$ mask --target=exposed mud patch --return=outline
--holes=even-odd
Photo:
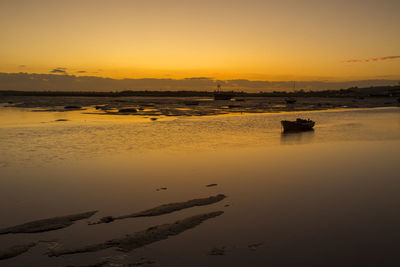
[[[156,191],[159,191],[164,190],[162,191],[169,189],[166,187],[160,187],[162,188],[157,188]]]
[[[177,235],[187,230],[195,227],[207,220],[221,215],[225,212],[222,211],[215,211],[217,212],[212,212],[189,217],[171,224],[166,224],[154,226],[142,231],[117,239],[109,240],[101,243],[74,249],[62,249],[52,250],[49,252],[49,256],[58,256],[70,254],[93,252],[114,247],[118,248],[121,251],[130,251],[158,241],[166,239],[170,236]]]
[[[213,256],[221,256],[225,255],[227,251],[226,247],[222,246],[224,247],[215,247],[211,249],[208,253],[208,255]]]
[[[31,248],[35,246],[36,246],[37,243],[32,242],[27,244],[13,246],[5,249],[0,250],[0,260],[2,260],[12,258],[17,256],[26,252]]]
[[[103,261],[98,263],[86,265],[68,265],[65,267],[97,267],[110,266],[108,261]],[[119,264],[118,266],[120,266]]]
[[[260,243],[249,244],[248,247],[250,250],[255,251],[261,246],[265,245],[264,244],[263,242],[258,242]]]
[[[45,219],[34,221],[19,225],[11,227],[0,229],[0,234],[17,233],[35,233],[48,231],[55,230],[67,227],[71,225],[76,221],[88,218],[95,214],[98,211],[91,211],[89,212],[59,217]]]
[[[170,213],[184,209],[199,206],[209,205],[223,200],[227,196],[220,194],[215,196],[211,196],[207,198],[193,199],[188,201],[172,203],[161,205],[151,209],[135,213],[128,215],[118,216],[120,217],[107,216],[102,218],[97,222],[89,224],[91,225],[103,223],[108,223],[117,220],[129,218],[157,216]]]

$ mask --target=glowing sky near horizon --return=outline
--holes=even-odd
[[[304,80],[326,79],[331,80],[362,79],[400,79],[400,0],[339,0],[335,1],[321,0],[212,0],[193,1],[187,0],[71,0],[67,1],[45,0],[0,0],[0,72],[26,72],[47,73],[56,68],[64,68],[68,74],[123,78],[178,78],[203,76],[221,79]]]

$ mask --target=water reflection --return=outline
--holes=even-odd
[[[0,263],[12,267],[26,266],[27,262],[35,266],[62,266],[73,264],[79,266],[98,263],[101,257],[114,257],[116,265],[125,266],[144,256],[166,266],[325,266],[327,261],[333,266],[343,266],[345,261],[350,266],[390,266],[381,263],[382,259],[392,263],[397,258],[400,216],[398,212],[399,195],[398,164],[400,146],[399,109],[315,112],[311,115],[318,125],[314,132],[280,133],[280,120],[287,118],[288,114],[183,118],[156,121],[135,121],[136,116],[112,116],[83,114],[73,111],[66,113],[18,111],[0,114],[0,207],[2,217],[0,228],[56,216],[62,216],[93,210],[100,210],[92,219],[96,221],[105,216],[127,214],[166,204],[213,196],[222,193],[228,196],[225,202],[191,208],[160,216],[123,220],[114,223],[88,226],[86,221],[77,222],[72,226],[52,232],[0,236],[0,248],[29,243],[33,240],[55,240],[67,248],[79,247],[121,237],[152,226],[169,223],[202,213],[224,210],[224,215],[183,234],[130,253],[108,251],[56,258],[44,256],[48,248],[43,244],[22,255]],[[206,252],[222,245],[232,250],[223,257],[208,256]],[[248,246],[260,243],[266,244],[253,251]],[[289,115],[295,117],[308,117],[307,113]],[[68,122],[51,122],[57,119],[68,119]],[[213,187],[204,186],[212,183],[218,185]],[[39,124],[42,120],[50,123]]]
[[[305,144],[312,143],[314,139],[314,129],[311,130],[302,132],[283,132],[281,133],[280,144],[283,145],[290,145]]]

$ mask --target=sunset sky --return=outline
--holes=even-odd
[[[240,79],[282,81],[293,80],[330,80],[335,81],[355,79],[400,79],[400,0],[280,0],[204,0],[200,1],[182,0],[71,0],[67,1],[47,0],[0,0],[0,72],[54,73],[119,78],[165,78],[208,77],[219,79]]]

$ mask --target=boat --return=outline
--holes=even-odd
[[[282,120],[281,123],[284,132],[291,132],[306,131],[313,130],[313,128],[315,124],[315,122],[309,119],[305,119],[297,118],[296,121],[294,121]]]
[[[294,104],[296,101],[296,99],[292,98],[286,98],[285,100],[287,104]]]
[[[184,101],[184,104],[189,106],[192,105],[199,105],[199,101]]]
[[[214,95],[214,100],[229,100],[233,97],[232,94],[219,92],[215,92]]]
[[[285,98],[286,103],[289,104],[294,104],[296,101],[297,100],[291,97],[286,97],[288,98]],[[296,87],[296,83],[294,80],[293,85],[293,91],[295,92]]]
[[[221,85],[219,84],[217,84],[217,91],[214,92],[214,100],[231,100],[233,98],[233,94],[228,92],[222,92],[221,89]]]

